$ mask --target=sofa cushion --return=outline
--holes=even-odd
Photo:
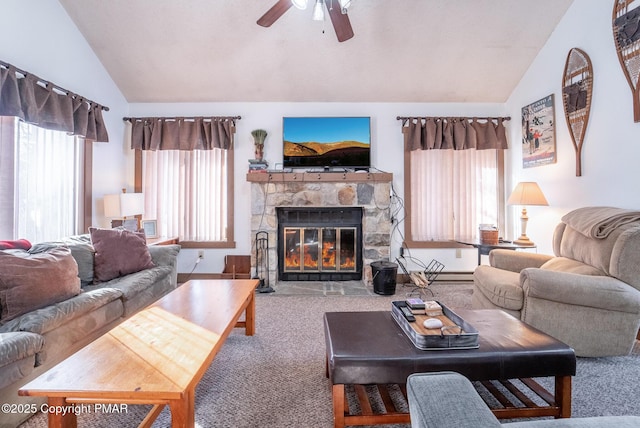
[[[22,314],[65,300],[76,295],[80,292],[80,281],[78,277],[78,267],[68,248],[64,247],[56,247],[44,252],[34,254],[24,251],[0,251],[0,319],[3,323]]]
[[[152,268],[137,272],[126,276],[115,278],[107,282],[97,285],[100,287],[106,287],[116,289],[121,291],[123,300],[128,300],[136,296],[171,274],[171,267],[167,266],[159,266]],[[87,289],[92,289],[91,287]]]
[[[6,332],[0,334],[0,365],[2,367],[14,362],[34,355],[42,349],[44,345],[44,337],[38,334],[27,332]]]
[[[541,269],[559,272],[564,272],[583,275],[603,276],[607,275],[604,272],[594,267],[578,261],[564,257],[556,257],[542,264]]]
[[[94,265],[94,283],[108,281],[115,278],[132,273],[151,268],[155,266],[148,249],[144,233],[134,232],[122,229],[106,229],[90,228],[91,241],[95,250]]]
[[[64,238],[59,241],[53,241],[37,243],[28,251],[33,254],[40,252],[46,251],[52,248],[60,246],[67,246],[71,251],[72,255],[78,265],[78,272],[81,282],[82,287],[93,283],[94,269],[94,249],[91,243],[89,234],[84,234]]]
[[[11,332],[9,333],[0,333],[0,388],[4,388],[31,374],[36,366],[37,357],[37,353],[43,349],[45,341],[44,337],[37,334],[25,332]]]
[[[121,297],[123,293],[119,290],[107,287],[85,292],[67,300],[22,315],[3,324],[0,328],[0,332],[5,331],[28,331],[33,333],[44,334],[62,325],[111,302]]]
[[[97,284],[92,286],[88,286],[85,290],[96,290],[105,287],[119,290],[122,294],[121,298],[124,308],[124,316],[127,317],[153,302],[175,288],[175,283],[172,278],[174,270],[171,266],[156,266],[156,267],[117,278],[107,282]]]

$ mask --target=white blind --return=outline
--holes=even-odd
[[[15,238],[25,238],[33,242],[39,242],[58,239],[79,233],[80,206],[79,199],[82,183],[80,172],[82,146],[81,141],[63,132],[43,129],[20,121],[18,127],[15,155],[15,213]]]
[[[477,237],[479,224],[484,223],[498,225],[498,190],[499,178],[497,150],[471,150],[417,150],[411,152],[411,231],[413,239],[417,241],[439,241]]]
[[[188,151],[172,150],[142,151],[143,161],[143,192],[145,196],[145,218],[157,221],[159,234],[165,236],[177,236],[183,241],[227,241],[227,151],[221,149]]]

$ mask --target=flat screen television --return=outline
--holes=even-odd
[[[371,144],[370,117],[283,117],[283,168],[313,168],[317,167],[328,168],[362,169],[370,167],[370,150]]]

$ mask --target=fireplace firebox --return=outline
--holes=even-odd
[[[341,207],[337,208],[317,207],[277,207],[278,229],[278,279],[284,281],[318,281],[341,280],[360,280],[362,276],[362,219],[363,211],[361,207]]]

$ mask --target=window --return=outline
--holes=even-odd
[[[178,237],[183,247],[214,248],[235,248],[233,222],[233,166],[234,162],[233,137],[235,133],[235,121],[241,117],[199,117],[179,117],[175,118],[159,117],[125,118],[130,124],[131,146],[135,151],[135,191],[144,193],[145,202],[144,219],[157,221],[157,233],[164,237]]]
[[[64,132],[48,130],[31,125],[12,117],[2,117],[0,124],[0,156],[1,172],[0,199],[4,208],[0,212],[0,236],[11,239],[24,238],[32,242],[39,242],[58,239],[83,232],[86,223],[84,200],[86,167],[85,154],[90,161],[91,149],[86,154],[84,140],[71,136]]]
[[[502,227],[503,194],[503,151],[494,149],[482,150],[469,150],[417,150],[409,152],[405,159],[405,192],[407,196],[406,241],[408,245],[416,247],[428,247],[439,242],[460,239],[477,238],[479,224],[490,224]]]
[[[233,177],[233,151],[215,148],[211,150],[151,150],[137,151],[140,158],[141,178],[141,189],[145,196],[145,211],[144,218],[157,220],[158,233],[164,236],[178,236],[183,246],[189,246],[189,242],[198,242],[198,247],[233,247],[232,190],[230,177]]]

